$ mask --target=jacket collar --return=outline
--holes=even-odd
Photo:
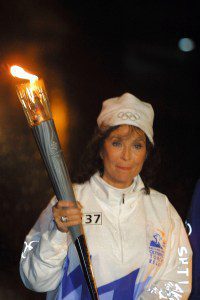
[[[99,199],[111,205],[116,205],[122,203],[124,197],[126,204],[128,200],[140,192],[144,189],[144,184],[139,174],[134,179],[133,183],[127,188],[123,189],[119,189],[114,187],[110,185],[101,178],[99,172],[97,172],[91,177],[90,181],[90,185],[92,190]]]

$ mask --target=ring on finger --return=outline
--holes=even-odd
[[[63,216],[60,218],[61,222],[67,222],[68,221],[68,217],[64,216]]]

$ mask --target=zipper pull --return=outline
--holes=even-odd
[[[125,202],[125,194],[123,194],[122,197],[122,204],[126,203]]]

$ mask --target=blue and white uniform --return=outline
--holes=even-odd
[[[91,177],[90,181],[74,186],[76,197],[83,207],[83,225],[88,246],[91,257],[92,266],[98,290],[100,300],[167,299],[188,299],[191,288],[191,263],[192,251],[181,219],[165,195],[151,189],[150,195],[145,194],[144,185],[139,175],[134,180],[133,184],[125,189],[117,189],[108,184],[96,173]],[[32,290],[40,292],[47,292],[47,299],[84,300],[90,300],[77,255],[69,233],[62,233],[56,227],[53,220],[52,207],[57,201],[55,196],[40,216],[38,220],[26,238],[20,264],[20,271],[21,277],[26,287]]]

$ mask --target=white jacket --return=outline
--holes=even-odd
[[[144,185],[139,175],[135,179],[131,187],[123,190],[115,188],[109,185],[96,173],[89,181],[83,184],[74,186],[76,197],[82,204],[84,213],[83,224],[99,294],[101,300],[122,299],[126,300],[133,299],[188,299],[191,288],[191,261],[192,253],[186,233],[180,217],[165,195],[151,189],[150,195],[145,194]],[[80,270],[78,258],[69,233],[68,234],[58,231],[53,220],[52,207],[57,201],[55,196],[40,216],[36,223],[27,236],[21,258],[20,265],[20,271],[21,277],[26,287],[37,292],[47,292],[47,299],[64,299],[69,300],[82,299],[78,296],[81,292],[80,284],[76,283],[73,288],[67,283],[67,288],[62,286],[69,280],[71,285],[74,274],[79,277]]]

